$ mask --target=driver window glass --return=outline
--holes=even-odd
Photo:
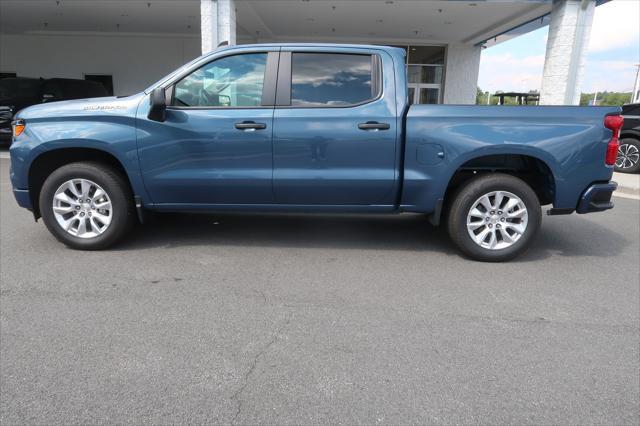
[[[175,85],[173,106],[199,107],[255,107],[261,105],[262,92],[267,59],[267,53],[258,53],[231,56],[212,61],[182,79]]]

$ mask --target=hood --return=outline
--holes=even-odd
[[[30,106],[20,111],[16,114],[16,118],[30,120],[44,118],[48,119],[53,118],[57,118],[100,115],[130,115],[132,110],[134,114],[138,104],[145,94],[141,93],[135,95],[124,97],[105,97],[51,102]]]

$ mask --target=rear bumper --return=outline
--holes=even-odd
[[[614,204],[611,200],[612,193],[616,190],[618,186],[616,182],[610,182],[606,183],[591,184],[583,193],[578,204],[576,212],[580,214],[604,211],[613,208]]]

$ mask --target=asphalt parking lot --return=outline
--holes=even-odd
[[[618,198],[615,210],[602,214],[546,217],[534,247],[523,257],[508,264],[484,264],[461,259],[442,230],[431,228],[422,216],[169,215],[137,229],[124,244],[105,252],[77,252],[65,248],[13,201],[8,180],[8,160],[0,159],[0,424],[140,423],[335,424],[480,423],[503,424],[637,424],[640,417],[640,201]]]

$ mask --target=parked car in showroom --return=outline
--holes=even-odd
[[[622,106],[622,114],[624,118],[624,124],[621,132],[619,148],[615,166],[615,171],[625,173],[640,173],[640,103],[630,104]]]
[[[0,144],[6,145],[11,143],[11,122],[15,113],[22,109],[32,105],[48,102],[109,96],[109,94],[102,84],[94,81],[76,79],[54,78],[50,79],[16,77],[0,79]]]

